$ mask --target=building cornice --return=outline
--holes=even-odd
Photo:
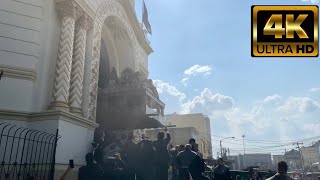
[[[30,80],[32,81],[36,80],[37,76],[37,75],[36,71],[32,69],[19,67],[6,65],[2,64],[0,64],[0,72],[2,69],[3,73],[3,77],[6,77],[18,79]]]
[[[148,55],[152,53],[153,51],[153,50],[145,37],[145,36],[140,26],[140,24],[136,16],[135,10],[134,10],[132,6],[128,0],[120,0],[121,3],[125,9],[128,18],[131,23],[133,29],[135,33],[137,39],[142,48],[143,48]]]
[[[57,120],[61,120],[67,122],[93,130],[97,127],[99,125],[87,119],[73,114],[68,112],[60,111],[56,110],[52,111],[48,111],[32,113],[26,112],[7,110],[0,110],[0,119],[5,120],[13,120],[20,121],[33,122],[42,121]]]

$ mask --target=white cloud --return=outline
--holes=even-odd
[[[164,82],[161,80],[154,80],[153,82],[157,89],[159,93],[163,93],[165,92],[172,96],[178,97],[180,101],[184,100],[186,97],[186,95],[178,90],[176,87]]]
[[[195,76],[200,74],[209,75],[211,74],[211,67],[207,66],[195,65],[193,66],[188,69],[184,71],[184,75],[189,76]]]
[[[314,92],[312,93],[316,92],[320,92],[320,88],[313,88],[309,89],[309,92]]]
[[[218,93],[214,94],[207,88],[205,88],[200,94],[200,96],[196,96],[192,98],[192,99],[181,105],[182,109],[181,112],[184,113],[190,113],[199,110],[205,113],[210,113],[213,111],[217,111],[226,110],[232,108],[234,104],[234,101],[232,97],[226,96]]]
[[[179,111],[177,107],[180,107],[180,114],[189,113],[202,113],[208,115],[212,121],[212,133],[227,137],[228,136],[234,136],[239,140],[242,134],[246,135],[248,139],[259,139],[267,141],[272,141],[276,140],[283,141],[287,141],[290,139],[299,139],[306,138],[318,135],[316,131],[320,128],[319,122],[317,118],[320,114],[320,104],[317,100],[307,96],[305,97],[289,97],[281,96],[277,94],[271,95],[256,101],[250,106],[242,105],[241,107],[236,105],[233,98],[229,96],[220,93],[216,93],[205,87],[198,95],[192,97],[188,97],[182,92],[170,93],[185,97],[182,101],[178,101],[175,105],[176,107],[173,111]],[[233,154],[236,153],[242,153],[236,150],[241,148],[241,143],[227,144],[228,141],[224,142],[225,146],[230,147]],[[174,89],[173,87],[161,81],[157,81],[157,83],[162,83],[160,90],[170,89]],[[268,150],[261,149],[261,150],[252,149],[248,148],[253,152],[267,152]],[[271,149],[273,154],[278,149]],[[252,147],[258,144],[251,144]],[[169,92],[176,92],[172,90]]]
[[[320,0],[301,0],[304,2],[315,4],[319,4]]]
[[[320,106],[318,102],[314,100],[309,97],[289,97],[284,104],[277,108],[280,112],[289,113],[301,113],[312,112],[320,109]]]
[[[181,82],[184,86],[187,86],[189,78],[187,77],[186,77],[182,79]]]
[[[207,76],[211,74],[212,68],[209,66],[208,66],[195,65],[185,70],[183,75],[184,77],[181,81],[181,83],[185,86],[187,86],[189,81],[191,77],[194,77],[200,75]]]
[[[273,94],[275,95],[268,96],[262,101],[265,103],[277,103],[281,100],[281,96],[277,94]]]

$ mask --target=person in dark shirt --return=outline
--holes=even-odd
[[[195,152],[191,150],[192,148],[190,144],[188,144],[185,146],[185,150],[181,152],[177,155],[177,164],[179,168],[179,180],[189,180],[190,178],[190,167],[195,158],[199,156],[195,153]]]
[[[145,180],[154,179],[154,166],[155,150],[153,146],[152,141],[147,138],[145,138],[139,143],[138,144],[139,151],[138,156],[139,157],[138,164],[138,179],[141,180]]]
[[[153,145],[156,150],[156,154],[155,165],[156,178],[159,180],[167,180],[168,178],[168,171],[170,156],[169,157],[168,145],[171,139],[171,137],[166,127],[165,129],[167,136],[168,137],[164,138],[165,134],[164,132],[159,132],[157,138],[159,139],[156,141],[154,141]]]
[[[94,159],[94,155],[92,153],[88,153],[85,158],[86,158],[87,165],[82,167],[80,167],[78,174],[78,180],[93,180],[91,179],[98,180],[103,180],[103,177],[104,173],[100,165],[96,163]]]
[[[199,156],[195,158],[194,159],[191,164],[189,168],[189,170],[192,176],[193,180],[201,180],[203,178],[202,174],[205,170],[205,164],[203,160],[203,156],[201,152],[200,154],[198,147],[198,144],[195,144],[194,147],[195,152],[194,150],[194,152]]]
[[[135,177],[137,169],[136,167],[138,158],[137,159],[138,148],[137,144],[134,141],[134,135],[133,133],[129,133],[128,136],[128,138],[124,146],[124,150],[125,156],[124,160],[127,165],[126,171],[127,173],[127,180],[135,180]]]
[[[218,164],[214,169],[214,174],[215,180],[231,180],[231,175],[229,169],[224,163],[223,159],[221,158],[218,159]]]
[[[278,164],[278,173],[271,177],[266,180],[294,180],[289,176],[287,174],[288,166],[286,162],[284,161],[280,161]]]

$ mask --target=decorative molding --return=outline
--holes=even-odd
[[[85,29],[86,31],[92,28],[93,26],[93,20],[89,15],[84,12],[81,16],[76,22],[75,31],[77,31],[79,29]]]
[[[0,119],[3,120],[9,120],[24,121],[29,122],[46,121],[50,120],[51,121],[57,120],[58,121],[63,121],[71,123],[88,129],[93,130],[99,126],[95,123],[84,118],[80,117],[68,112],[60,111],[50,111],[40,112],[34,113],[17,111],[7,110],[0,110]]]
[[[94,18],[96,15],[95,10],[87,4],[88,3],[83,0],[75,0],[80,7],[81,7],[84,12],[86,12],[86,13],[91,19],[95,19]]]
[[[123,24],[125,28],[128,32],[130,42],[133,46],[136,57],[134,62],[137,63],[137,56],[138,52],[137,43],[138,43],[134,32],[131,27],[130,23],[129,23],[127,15],[122,5],[118,1],[114,0],[108,0],[101,4],[96,12],[97,15],[94,21],[93,34],[93,42],[92,59],[91,64],[90,91],[88,115],[88,119],[95,121],[96,115],[97,94],[98,90],[99,67],[100,59],[100,55],[101,35],[102,29],[104,22],[108,17],[113,16],[117,17]]]
[[[152,53],[153,51],[153,49],[151,47],[142,30],[139,22],[136,16],[135,10],[132,8],[134,8],[130,3],[128,0],[119,0],[119,1],[125,9],[125,11],[132,26],[133,30],[133,31],[139,42],[139,43],[148,55]],[[99,16],[98,12],[97,14],[99,7],[100,9],[100,4],[98,9],[94,9],[90,6],[88,4],[85,0],[75,0],[82,9],[93,19],[97,16]]]
[[[3,70],[3,77],[6,77],[18,79],[30,80],[32,81],[36,80],[37,76],[37,74],[35,70],[27,68],[18,67],[6,65],[0,64],[0,71]]]
[[[74,0],[57,0],[54,2],[56,2],[55,6],[59,16],[62,18],[67,17],[65,16],[69,16],[75,18],[76,16],[76,7],[77,5]]]

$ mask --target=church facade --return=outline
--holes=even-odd
[[[56,177],[64,171],[71,158],[77,167],[85,164],[84,155],[92,149],[91,143],[94,135],[94,131],[98,126],[96,119],[99,90],[109,86],[114,76],[121,77],[123,72],[131,71],[139,73],[139,79],[148,80],[148,55],[153,52],[137,18],[135,12],[134,0],[0,0],[0,69],[2,73],[0,83],[0,122],[16,124],[25,127],[53,133],[58,129],[61,137],[58,141],[56,151]],[[164,105],[159,99],[156,92],[149,91],[149,99],[154,99],[157,105],[154,109],[163,114]],[[76,177],[75,173],[72,177]]]

